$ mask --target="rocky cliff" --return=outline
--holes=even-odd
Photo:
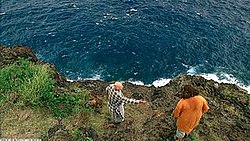
[[[107,111],[107,95],[104,89],[112,82],[97,81],[99,80],[93,81],[90,80],[69,82],[57,71],[55,65],[50,65],[55,71],[54,79],[56,80],[58,86],[63,89],[67,89],[73,85],[83,89],[88,89],[91,99],[89,100],[97,102],[92,106],[95,110],[95,117],[101,118],[87,125],[83,121],[82,116],[76,116],[72,117],[70,122],[66,122],[69,120],[60,119],[60,124],[57,122],[51,122],[49,125],[47,134],[44,140],[52,140],[56,139],[63,140],[74,140],[70,132],[69,128],[73,127],[79,131],[79,139],[86,137],[90,140],[111,140],[118,141],[122,140],[131,141],[144,141],[167,140],[172,141],[176,131],[175,120],[170,114],[180,98],[178,93],[185,84],[191,84],[195,86],[208,101],[210,109],[202,118],[200,123],[190,136],[185,139],[186,140],[213,141],[211,140],[222,141],[243,141],[250,140],[250,98],[246,91],[235,85],[220,83],[197,76],[190,76],[185,74],[181,74],[174,78],[165,86],[157,88],[153,86],[140,86],[125,82],[123,91],[125,96],[137,99],[144,99],[149,102],[144,105],[125,105],[125,121],[121,124],[112,128],[107,127],[110,117]],[[23,57],[28,58],[32,61],[39,63],[45,63],[38,60],[30,48],[19,46],[8,48],[0,45],[0,68],[12,63],[19,57]],[[8,138],[21,137],[17,135],[23,133],[15,133],[16,136],[9,134],[9,136],[4,135],[4,129],[0,129],[2,134],[0,137]],[[30,135],[28,136],[20,136],[24,138],[40,138],[35,135]],[[101,129],[94,128],[97,123],[101,125]],[[33,112],[30,114],[34,114],[37,112]],[[13,128],[11,127],[3,127],[6,128]]]

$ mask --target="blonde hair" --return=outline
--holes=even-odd
[[[122,83],[117,81],[117,82],[114,83],[115,89],[120,90],[124,89],[123,88],[123,87]]]

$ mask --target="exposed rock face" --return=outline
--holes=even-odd
[[[4,65],[10,64],[17,60],[19,57],[26,58],[30,60],[35,62],[36,60],[37,62],[37,58],[34,53],[32,49],[30,48],[17,45],[18,46],[15,46],[11,48],[7,48],[3,46],[0,46],[0,68]]]
[[[214,81],[205,79],[198,76],[190,76],[185,74],[181,74],[175,78],[167,85],[159,88],[134,85],[130,83],[124,83],[124,93],[127,97],[138,98],[143,98],[149,102],[145,105],[138,106],[130,105],[125,105],[125,122],[113,129],[107,129],[105,133],[98,136],[97,140],[163,140],[173,141],[176,129],[175,120],[171,115],[173,109],[180,98],[178,97],[178,93],[185,84],[191,84],[198,88],[202,95],[208,100],[210,109],[203,117],[200,123],[193,132],[198,140],[204,140],[208,141],[215,140],[235,140],[239,141],[244,140],[250,140],[250,111],[249,96],[246,91],[235,85],[229,84],[220,84]],[[91,91],[91,94],[96,96],[104,101],[104,105],[107,100],[105,89],[107,82],[97,81],[83,81],[79,83],[85,88]],[[186,139],[191,141],[191,136]]]
[[[227,84],[221,84],[211,80],[207,80],[198,76],[190,76],[185,74],[181,74],[169,82],[170,83],[165,86],[157,88],[153,87],[139,86],[126,82],[123,91],[125,96],[137,99],[144,99],[149,102],[144,105],[125,105],[125,121],[115,128],[110,128],[104,129],[104,133],[98,133],[91,128],[91,130],[94,134],[92,138],[95,140],[134,141],[170,141],[174,140],[175,131],[176,131],[175,119],[171,115],[172,111],[175,107],[180,98],[179,97],[178,92],[182,89],[185,84],[192,84],[199,90],[201,95],[205,97],[208,101],[210,109],[202,118],[200,123],[192,133],[200,141],[235,141],[250,140],[250,107],[249,100],[250,102],[249,94],[244,90],[235,85]],[[78,81],[72,82],[72,84],[89,90],[91,97],[95,100],[95,105],[99,112],[98,114],[105,114],[101,112],[103,107],[107,104],[107,95],[105,89],[109,84],[108,82],[98,81]],[[12,48],[6,48],[0,45],[0,67],[6,64],[12,63],[18,56],[29,58],[33,61],[38,61],[31,49],[26,48],[19,46]],[[55,70],[55,79],[59,85],[63,87],[70,83]],[[184,140],[191,140],[190,136]],[[52,69],[56,67],[51,64]],[[69,136],[67,140],[71,140]]]
[[[38,60],[33,50],[30,48],[23,46],[19,46],[21,45],[14,46],[10,48],[5,47],[0,45],[0,68],[6,65],[13,63],[19,59],[20,58],[24,58],[29,60],[33,62],[40,63],[46,63]],[[57,70],[55,66],[56,65],[50,64],[49,66],[53,69],[55,73],[54,74],[54,78],[58,85],[63,86],[66,82],[66,78],[61,75]]]

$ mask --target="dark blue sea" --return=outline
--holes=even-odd
[[[101,79],[107,81],[117,80],[124,81],[139,81],[145,84],[149,84],[161,80],[170,79],[181,73],[187,73],[193,75],[201,75],[212,78],[224,82],[235,82],[246,86],[250,85],[250,0],[0,0],[0,44],[10,47],[17,44],[31,47],[36,53],[39,59],[55,64],[60,72],[65,75],[68,79],[73,80],[92,78]]]

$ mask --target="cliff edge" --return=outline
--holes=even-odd
[[[107,106],[107,95],[105,89],[111,82],[106,82],[97,80],[75,81],[72,82],[66,81],[65,77],[61,75],[53,64],[48,65],[54,72],[52,77],[55,82],[55,87],[52,93],[57,93],[64,91],[73,93],[80,90],[86,90],[89,97],[88,101],[82,105],[91,106],[91,111],[77,112],[65,118],[58,117],[51,115],[50,108],[28,108],[24,105],[17,107],[14,101],[9,102],[12,106],[1,108],[0,123],[0,138],[41,138],[45,140],[94,140],[98,141],[102,140],[127,141],[170,141],[174,140],[175,130],[176,132],[175,120],[171,115],[173,109],[180,98],[178,93],[185,84],[191,84],[195,86],[208,101],[210,109],[202,118],[200,123],[194,131],[184,140],[189,140],[210,141],[214,140],[219,141],[242,141],[250,140],[250,97],[246,91],[235,85],[231,84],[218,83],[212,80],[207,80],[199,76],[193,76],[181,74],[171,80],[167,85],[157,88],[153,86],[140,86],[125,82],[123,91],[125,96],[137,99],[144,99],[149,102],[144,105],[125,105],[125,121],[116,127],[108,129],[107,125],[110,121],[110,117]],[[19,58],[25,58],[37,64],[47,64],[47,63],[37,59],[32,49],[21,46],[8,47],[0,46],[0,70],[13,63]],[[8,95],[4,91],[1,90],[2,95]],[[15,92],[16,96],[18,100],[18,92]],[[7,116],[13,114],[15,118]],[[41,123],[41,118],[44,123]],[[90,103],[94,101],[94,104]]]

